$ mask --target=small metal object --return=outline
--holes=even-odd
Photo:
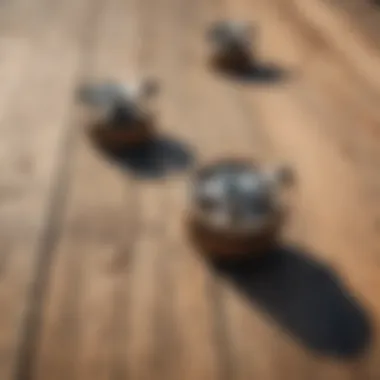
[[[225,20],[214,23],[207,32],[207,36],[212,48],[213,61],[222,68],[241,70],[246,70],[252,68],[254,60],[251,48],[251,39],[253,32],[253,26],[246,22],[242,21]]]
[[[78,100],[93,109],[93,117],[90,122],[91,132],[94,138],[102,144],[115,148],[123,148],[129,145],[135,145],[146,142],[152,138],[154,134],[154,118],[146,102],[158,92],[158,84],[152,80],[145,80],[136,85],[128,85],[115,82],[107,82],[96,84],[86,84],[79,88],[78,93]]]
[[[286,187],[290,186],[295,181],[291,169],[286,167],[262,168],[248,160],[231,158],[213,162],[198,169],[195,173],[192,183],[189,206],[187,224],[191,241],[203,252],[214,257],[226,258],[238,255],[260,255],[275,244],[287,214],[286,205],[282,196]]]

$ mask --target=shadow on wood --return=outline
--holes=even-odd
[[[258,305],[293,336],[309,348],[322,354],[344,358],[356,356],[364,352],[370,342],[371,330],[369,319],[364,311],[348,293],[334,272],[326,266],[311,259],[305,254],[296,249],[287,247],[276,249],[258,259],[239,259],[234,261],[214,262],[213,267],[221,275],[229,280],[246,296],[254,303]]]
[[[255,63],[248,66],[244,68],[239,69],[229,66],[223,64],[214,60],[211,64],[212,69],[230,79],[245,83],[268,84],[274,84],[282,82],[290,77],[290,73],[289,73],[280,67],[274,64]]]
[[[109,159],[118,165],[123,169],[131,172],[139,178],[160,178],[170,174],[181,172],[192,166],[194,162],[194,157],[191,149],[186,145],[178,141],[168,137],[159,136],[157,138],[135,146],[116,149],[112,149],[96,144],[97,148]]]

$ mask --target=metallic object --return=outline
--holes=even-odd
[[[232,159],[219,160],[202,167],[195,172],[191,188],[190,205],[188,212],[187,226],[191,241],[204,253],[213,257],[226,258],[238,255],[252,254],[257,255],[263,253],[275,244],[287,215],[286,203],[283,196],[286,190],[294,181],[293,171],[289,168],[284,166],[269,168],[261,168],[256,164],[244,159]]]
[[[90,123],[92,137],[102,144],[114,148],[123,148],[129,145],[136,145],[150,140],[154,135],[155,130],[154,125],[154,118],[147,104],[151,97],[156,94],[158,90],[158,86],[156,82],[152,80],[145,80],[136,85],[129,85],[111,82],[88,84],[83,85],[78,91],[78,100],[92,109],[92,117]]]

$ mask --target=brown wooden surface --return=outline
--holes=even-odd
[[[0,157],[0,380],[119,380],[123,379],[214,380],[298,380],[380,380],[380,240],[379,236],[380,200],[380,55],[376,8],[358,1],[295,0],[0,0]],[[83,118],[74,98],[76,85],[89,78],[118,78],[126,80],[145,75],[156,76],[162,83],[156,106],[160,129],[182,155],[201,163],[227,153],[269,161],[284,160],[294,165],[299,180],[293,214],[286,232],[282,251],[269,257],[261,268],[209,267],[188,243],[183,223],[186,204],[188,171],[168,176],[138,178],[117,159],[106,156],[91,144],[82,125]],[[248,19],[259,24],[258,51],[263,63],[279,77],[258,82],[238,82],[210,71],[203,32],[209,23],[224,16]],[[369,348],[358,356],[344,357],[344,353],[370,334]],[[162,167],[174,159],[167,154],[156,155]]]

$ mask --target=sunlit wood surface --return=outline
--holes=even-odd
[[[380,48],[380,7],[356,0],[0,0],[0,380],[380,380]],[[284,235],[284,247],[259,266],[210,268],[187,242],[183,227],[188,173],[140,180],[120,161],[105,157],[87,138],[75,100],[75,89],[85,78],[108,78],[131,79],[147,74],[160,79],[162,88],[156,106],[160,131],[169,137],[181,157],[201,162],[226,154],[237,154],[270,162],[285,160],[295,167],[298,180],[293,214]],[[258,24],[257,50],[263,67],[261,80],[239,82],[219,75],[208,68],[204,30],[211,21],[228,17],[249,19]]]

